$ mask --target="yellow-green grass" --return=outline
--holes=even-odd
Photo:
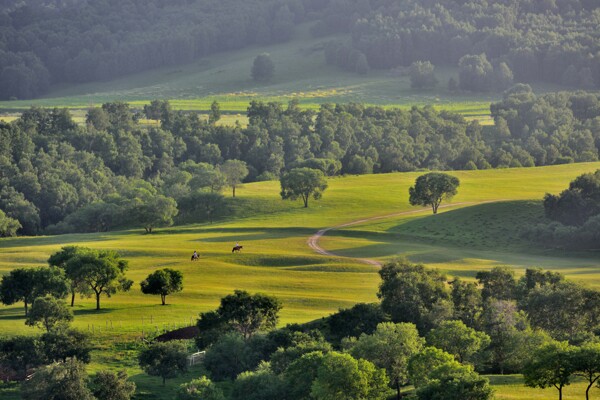
[[[119,250],[130,263],[128,275],[135,283],[131,292],[102,299],[102,310],[96,313],[92,299],[76,299],[74,326],[92,333],[98,346],[91,369],[126,367],[145,391],[155,383],[136,368],[135,354],[142,335],[153,336],[161,331],[194,323],[198,313],[215,308],[220,298],[236,289],[268,293],[282,299],[281,323],[311,321],[356,303],[375,301],[379,279],[376,268],[344,257],[329,257],[313,253],[306,244],[307,238],[319,229],[363,218],[417,210],[416,214],[384,219],[329,232],[321,241],[322,246],[343,256],[374,257],[384,260],[402,254],[461,276],[472,277],[475,270],[499,264],[510,264],[521,271],[524,266],[538,265],[559,270],[571,278],[585,281],[597,287],[600,283],[600,259],[593,253],[569,254],[518,245],[518,236],[508,229],[519,221],[540,221],[542,212],[539,201],[545,192],[560,192],[575,176],[600,168],[600,162],[536,168],[449,172],[461,179],[460,191],[452,202],[462,204],[445,209],[437,216],[430,216],[430,210],[413,207],[408,204],[408,188],[422,172],[340,177],[329,179],[329,187],[320,201],[311,201],[307,210],[300,203],[279,200],[279,182],[250,183],[237,190],[236,204],[245,216],[212,224],[178,226],[159,230],[153,235],[142,234],[142,229],[98,234],[77,234],[48,237],[1,239],[0,244],[0,273],[5,274],[15,267],[43,266],[49,255],[66,245],[74,244],[96,248]],[[166,267],[180,269],[185,275],[184,292],[167,297],[168,306],[160,306],[159,297],[140,294],[139,282],[155,269]],[[0,307],[0,332],[5,335],[35,333],[39,330],[24,326],[22,304]],[[231,247],[237,240],[245,247],[242,254],[231,254]],[[189,262],[189,255],[197,249],[202,257],[199,262]],[[499,200],[511,201],[506,203],[476,203]],[[507,234],[497,240],[485,236]]]

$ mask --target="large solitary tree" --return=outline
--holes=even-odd
[[[434,214],[436,214],[440,205],[443,200],[449,200],[457,193],[457,189],[460,183],[458,178],[442,173],[433,172],[418,177],[414,186],[409,189],[409,201],[411,205],[431,206]]]
[[[322,197],[322,193],[328,186],[323,172],[319,170],[308,168],[295,168],[282,176],[280,180],[281,188],[280,194],[283,200],[288,199],[295,200],[301,197],[304,203],[304,208],[308,207],[309,198],[311,197],[317,200]]]
[[[158,270],[149,275],[145,280],[140,283],[142,293],[148,294],[161,295],[162,306],[166,304],[166,296],[173,293],[181,291],[183,288],[183,274],[179,271],[168,268]]]
[[[526,386],[543,388],[550,387],[554,387],[558,390],[559,400],[562,400],[562,391],[564,387],[570,384],[571,376],[575,371],[575,367],[572,361],[572,355],[573,349],[569,346],[567,342],[554,342],[545,345],[535,351],[531,359],[525,366],[523,373]]]

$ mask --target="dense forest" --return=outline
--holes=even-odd
[[[121,1],[109,0],[41,0],[24,2],[3,0],[0,15],[0,95],[3,99],[35,97],[45,92],[50,84],[65,82],[85,82],[111,79],[124,75],[162,66],[182,64],[217,52],[242,48],[249,45],[289,41],[296,23],[311,21],[313,35],[346,34],[348,38],[329,47],[327,61],[348,70],[364,73],[370,68],[392,68],[409,65],[416,61],[428,61],[436,65],[457,65],[478,75],[473,82],[465,80],[460,86],[467,90],[491,90],[490,82],[499,77],[524,82],[539,80],[587,88],[600,86],[600,49],[596,30],[600,23],[600,6],[594,0],[507,0],[490,2],[486,0],[395,1],[383,0],[245,0],[176,0]]]
[[[188,222],[210,219],[227,212],[221,191],[227,186],[236,186],[230,172],[244,170],[242,178],[246,182],[279,179],[282,173],[293,168],[320,169],[325,175],[381,173],[422,169],[439,170],[500,168],[546,165],[597,160],[600,147],[600,97],[592,94],[563,92],[536,96],[527,85],[518,85],[507,92],[503,100],[490,106],[496,125],[484,127],[457,114],[436,110],[429,106],[407,110],[368,107],[360,104],[324,104],[318,112],[300,109],[294,100],[288,104],[253,102],[248,107],[249,126],[218,126],[219,106],[214,104],[208,120],[195,113],[173,111],[167,101],[154,101],[142,110],[131,109],[127,103],[108,103],[88,111],[86,125],[75,124],[68,110],[32,108],[12,123],[0,123],[0,209],[4,235],[17,233],[32,235],[40,232],[103,231],[117,227],[140,226],[151,232],[152,227],[171,223],[175,215]],[[143,115],[160,120],[160,124],[143,125],[137,121]],[[11,220],[17,220],[21,227],[16,229]]]

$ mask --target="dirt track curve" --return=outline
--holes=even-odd
[[[322,248],[319,244],[319,239],[329,231],[356,225],[372,221],[385,219],[424,212],[427,209],[420,209],[395,213],[379,216],[371,217],[353,221],[332,227],[325,228],[320,230],[308,238],[307,243],[309,247],[319,254],[345,258],[350,258],[364,263],[370,265],[382,267],[382,263],[372,259],[341,256]],[[469,202],[453,203],[445,205],[442,205],[438,208],[443,208],[454,207],[464,205],[477,205],[501,201],[503,200],[491,200],[493,201],[473,202]]]

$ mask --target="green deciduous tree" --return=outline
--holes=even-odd
[[[552,342],[541,347],[534,352],[531,359],[525,366],[523,373],[525,381],[525,385],[532,387],[537,387],[544,388],[553,386],[558,390],[559,400],[562,400],[562,389],[571,383],[571,376],[575,371],[575,367],[572,362],[571,352],[574,350],[570,347],[567,342]]]
[[[91,360],[90,352],[93,348],[91,341],[91,336],[88,332],[84,332],[74,329],[56,331],[56,330],[44,333],[39,339],[38,345],[46,363],[49,363],[67,360],[69,358],[75,358],[80,361],[88,364]]]
[[[480,376],[469,366],[463,366],[456,362],[451,362],[442,365],[434,369],[429,376],[429,383],[418,389],[417,396],[419,400],[492,400],[494,391],[490,388],[488,379]]]
[[[252,335],[260,330],[267,330],[275,327],[278,320],[278,313],[282,306],[278,299],[274,297],[259,293],[252,295],[245,291],[235,290],[234,294],[226,296],[221,299],[221,303],[218,309],[214,312],[200,314],[199,327],[204,326],[206,318],[211,320],[210,326],[215,327],[219,325],[223,325],[240,333],[245,339],[249,339]]]
[[[166,296],[173,293],[179,292],[183,290],[183,274],[179,271],[168,268],[158,270],[149,275],[145,280],[140,283],[142,293],[146,294],[161,295],[162,306],[166,304]]]
[[[381,308],[389,314],[393,322],[410,322],[415,324],[419,330],[423,330],[427,325],[429,315],[433,313],[436,305],[441,300],[449,300],[449,293],[446,287],[446,276],[435,270],[426,268],[422,265],[416,265],[404,260],[385,264],[379,272],[382,279],[379,290],[378,296],[381,300]]]
[[[434,214],[436,214],[440,205],[443,200],[449,200],[457,193],[457,189],[459,185],[459,179],[447,174],[434,172],[423,175],[417,178],[414,187],[409,188],[409,201],[411,205],[431,206]]]
[[[134,395],[136,388],[135,383],[128,380],[128,376],[125,370],[116,373],[108,370],[104,370],[96,373],[91,382],[91,389],[95,397],[99,400],[129,400]]]
[[[87,385],[88,379],[84,364],[75,359],[69,359],[64,362],[55,363],[38,369],[29,380],[24,381],[21,386],[21,395],[24,400],[96,400]]]
[[[29,369],[43,365],[45,360],[38,342],[36,338],[29,336],[13,336],[9,338],[0,338],[0,363],[5,368],[11,369],[15,374],[14,378],[17,380],[24,380]]]
[[[360,399],[383,400],[387,399],[390,393],[388,386],[388,378],[385,373],[385,370],[377,368],[370,362],[362,359],[358,360],[354,359],[351,355],[334,352],[331,352],[323,356],[323,360],[317,371],[316,377],[311,386],[311,398],[318,400],[351,400]]]
[[[408,384],[408,363],[411,357],[421,351],[426,340],[420,337],[415,325],[411,323],[380,323],[374,333],[370,335],[363,334],[354,342],[347,342],[346,345],[349,349],[350,354],[357,358],[361,358],[370,361],[378,367],[386,370],[388,376],[395,387],[397,392],[397,398],[400,398],[400,387]]]
[[[429,345],[443,350],[455,356],[460,363],[466,363],[475,364],[477,354],[484,349],[490,344],[490,337],[485,333],[476,331],[475,329],[468,327],[461,321],[444,321],[436,328],[429,332],[426,338]]]
[[[483,287],[481,292],[483,300],[486,300],[491,298],[499,300],[512,300],[516,298],[517,283],[514,274],[514,270],[510,267],[495,267],[488,271],[481,271],[476,274],[476,278]]]
[[[77,246],[66,246],[61,248],[61,250],[51,255],[48,260],[48,264],[54,267],[58,267],[64,270],[69,283],[71,294],[71,307],[74,307],[75,296],[77,292],[87,295],[90,290],[89,288],[78,274],[79,270],[77,263],[70,264],[71,268],[67,270],[67,262],[72,259],[91,251],[91,249]]]
[[[66,266],[67,276],[74,281],[86,286],[95,296],[96,300],[96,309],[100,310],[100,298],[102,294],[110,297],[119,291],[128,291],[133,283],[133,282],[125,277],[125,272],[128,267],[128,262],[120,257],[116,252],[112,251],[102,250],[98,251],[90,249],[84,252],[78,252],[66,262]]]
[[[170,342],[157,342],[152,344],[146,349],[141,351],[138,359],[140,367],[148,374],[152,376],[158,376],[162,378],[163,387],[167,379],[176,377],[187,370],[187,350],[185,344],[181,342],[172,341]]]
[[[254,60],[251,72],[252,79],[259,82],[267,82],[271,80],[275,72],[275,65],[270,56],[270,55],[265,53],[257,56]]]
[[[281,190],[280,194],[283,200],[288,199],[295,200],[300,197],[304,203],[304,207],[308,207],[308,202],[311,196],[316,200],[322,198],[322,193],[328,186],[324,174],[319,170],[307,168],[296,168],[285,174],[280,178]]]
[[[178,214],[177,204],[175,200],[169,197],[157,194],[143,198],[138,198],[133,208],[137,222],[142,225],[147,233],[151,233],[155,227],[169,226],[173,224],[173,218]]]
[[[220,120],[221,116],[220,104],[216,101],[213,101],[212,105],[211,103],[211,108],[209,116],[208,121],[210,124],[214,124]]]
[[[238,375],[234,383],[231,398],[233,400],[279,400],[286,397],[287,394],[281,378],[270,370],[268,363],[262,362],[255,371],[246,371]]]
[[[429,375],[430,377],[432,371],[442,365],[455,361],[455,357],[452,355],[442,350],[435,347],[427,347],[420,352],[412,356],[408,364],[408,374],[410,383],[414,385],[417,388],[423,387],[430,382]]]
[[[434,73],[434,66],[428,61],[416,61],[411,64],[410,69],[410,73],[411,87],[420,89],[423,88],[431,88],[437,85],[438,81]]]
[[[576,348],[572,349],[571,354],[571,365],[575,374],[584,378],[587,384],[586,391],[586,400],[589,400],[589,394],[590,390],[595,383],[600,382],[600,343],[589,343]]]
[[[216,386],[212,381],[205,376],[180,385],[177,391],[176,400],[226,400],[226,399],[221,389]]]
[[[47,333],[53,329],[67,326],[69,322],[73,320],[73,314],[63,301],[50,296],[40,297],[35,299],[25,322],[26,325],[33,326],[38,326],[46,329]]]
[[[219,168],[223,175],[228,186],[232,188],[233,192],[233,198],[235,195],[236,187],[241,184],[244,179],[245,179],[249,172],[245,162],[238,160],[226,160]]]
[[[35,298],[50,295],[60,298],[65,297],[68,292],[68,287],[64,272],[57,268],[40,267],[36,268],[20,268],[12,270],[8,275],[3,276],[0,285],[0,301],[6,305],[10,305],[23,300],[26,316],[28,312],[28,305],[32,303]]]
[[[7,237],[16,236],[18,230],[22,228],[22,226],[18,220],[9,217],[3,212],[5,211],[0,210],[0,237]]]

